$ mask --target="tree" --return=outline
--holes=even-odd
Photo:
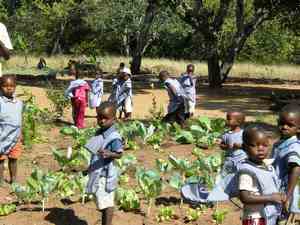
[[[209,83],[212,88],[221,87],[222,83],[225,82],[237,56],[239,54],[250,35],[265,21],[274,17],[278,11],[282,8],[286,1],[280,0],[212,0],[166,0],[166,3],[188,24],[194,29],[194,32],[201,35],[201,40],[206,53],[205,58],[207,59]],[[220,44],[220,35],[223,30],[225,21],[230,19],[230,12],[233,11],[235,20],[231,39],[222,53],[219,48]]]

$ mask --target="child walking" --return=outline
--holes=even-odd
[[[186,73],[182,74],[179,80],[180,83],[184,90],[185,94],[187,97],[186,101],[185,102],[185,108],[186,118],[188,118],[192,117],[195,111],[196,99],[196,78],[194,77],[194,73],[195,67],[193,64],[189,64],[186,69]]]
[[[116,103],[119,113],[120,111],[120,116],[119,118],[121,119],[122,115],[123,111],[125,115],[125,120],[127,120],[131,118],[133,109],[132,104],[132,82],[130,77],[131,73],[130,69],[129,69],[125,67],[125,68],[120,71],[120,77],[116,85]]]
[[[89,180],[87,186],[87,193],[91,193],[95,195],[97,207],[102,213],[102,225],[111,225],[113,216],[114,204],[115,191],[117,187],[118,179],[119,174],[113,160],[121,158],[123,149],[122,139],[115,126],[116,116],[116,109],[113,103],[109,102],[104,102],[96,109],[97,113],[97,122],[100,127],[95,136],[88,141],[85,147],[92,153],[88,171],[89,175]]]
[[[161,82],[165,85],[165,87],[167,90],[169,98],[168,111],[166,115],[163,119],[163,122],[171,123],[175,122],[182,126],[182,128],[185,124],[185,112],[184,101],[185,97],[183,88],[182,87],[179,82],[175,79],[170,78],[169,73],[166,71],[161,71],[159,74],[159,78]]]
[[[8,165],[10,177],[9,183],[16,182],[17,176],[17,161],[21,154],[22,149],[21,142],[21,131],[22,119],[23,103],[15,97],[16,84],[16,80],[14,76],[9,75],[5,75],[0,78],[0,186],[4,181],[4,162],[7,157],[8,159]]]
[[[78,128],[82,128],[86,127],[84,121],[86,108],[88,104],[88,99],[90,88],[88,84],[85,80],[82,79],[82,75],[75,64],[71,64],[69,71],[69,75],[74,76],[75,76],[75,80],[71,82],[69,86],[65,92],[65,96],[71,99],[73,119],[76,127]]]
[[[282,205],[286,200],[286,195],[280,192],[279,180],[274,168],[270,165],[266,164],[265,160],[268,156],[269,137],[261,127],[253,125],[246,128],[243,134],[243,147],[248,155],[248,160],[238,165],[238,183],[239,197],[244,205],[243,209],[242,224],[245,225],[276,225],[280,214]]]
[[[91,84],[91,89],[89,97],[89,104],[90,108],[95,108],[100,106],[104,90],[103,89],[103,85],[102,72],[98,70],[96,73],[96,78]]]
[[[242,126],[244,125],[245,120],[245,116],[242,112],[236,111],[231,111],[226,113],[226,125],[229,129],[228,131],[224,133],[219,141],[218,141],[221,148],[221,149],[226,150],[224,163],[222,171],[222,175],[226,175],[226,174],[234,172],[236,169],[236,165],[247,158],[247,154],[242,149],[242,145],[243,141],[242,138],[243,134],[243,130]]]
[[[278,126],[280,130],[281,135],[281,139],[274,145],[273,149],[272,156],[274,160],[274,166],[279,177],[281,182],[281,190],[286,193],[287,197],[287,201],[285,205],[287,210],[291,213],[299,213],[300,211],[298,203],[299,199],[299,186],[297,185],[300,172],[300,143],[299,139],[300,125],[300,106],[291,104],[284,107],[279,114]]]

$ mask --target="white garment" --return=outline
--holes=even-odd
[[[127,97],[125,101],[124,109],[125,113],[132,113],[133,109],[132,105],[132,101],[131,97]]]
[[[105,191],[106,178],[105,177],[101,177],[100,179],[99,177],[99,185],[98,189],[95,194],[97,208],[100,210],[112,207],[114,207],[115,190],[109,193]]]
[[[5,25],[2,23],[0,23],[0,40],[4,45],[7,49],[11,50],[13,49],[11,41],[7,30]]]
[[[195,107],[196,103],[190,100],[185,100],[184,103],[185,109],[185,113],[190,113],[194,114],[195,110]]]

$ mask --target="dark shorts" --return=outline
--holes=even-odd
[[[180,104],[176,110],[172,112],[167,114],[163,119],[162,121],[168,123],[173,123],[175,122],[182,126],[184,125],[186,119],[184,103]]]

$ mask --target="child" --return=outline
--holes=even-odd
[[[278,143],[274,144],[272,155],[274,159],[274,166],[279,177],[281,182],[281,190],[287,194],[287,199],[286,206],[291,213],[298,213],[300,212],[298,204],[299,196],[299,188],[297,184],[300,173],[300,143],[298,139],[298,135],[300,130],[300,106],[291,104],[284,107],[279,114],[278,126],[280,130],[281,135],[281,139]]]
[[[100,106],[102,97],[103,95],[103,86],[102,73],[99,69],[96,73],[96,79],[92,82],[91,87],[91,91],[89,97],[89,104],[90,108],[95,108],[99,106]]]
[[[65,96],[72,99],[71,100],[73,113],[73,119],[77,128],[84,128],[85,126],[84,122],[85,112],[88,102],[88,94],[90,90],[88,83],[81,78],[81,74],[75,64],[71,64],[69,71],[69,75],[74,76],[76,80],[72,81],[69,86],[65,92]]]
[[[47,67],[46,60],[42,57],[41,57],[37,65],[37,68],[41,70],[42,69],[43,69]]]
[[[245,121],[245,115],[241,112],[235,111],[231,111],[227,113],[226,118],[226,124],[229,129],[226,133],[222,135],[221,139],[219,142],[221,148],[226,151],[224,165],[222,171],[222,175],[226,175],[228,173],[234,172],[236,167],[236,164],[246,159],[247,158],[247,154],[241,149],[242,147],[242,141],[243,131],[242,127]]]
[[[4,179],[4,162],[7,157],[8,159],[8,165],[10,176],[10,183],[16,182],[17,174],[17,160],[20,156],[22,150],[21,145],[21,131],[22,117],[23,103],[19,100],[15,98],[16,82],[15,77],[10,75],[5,75],[0,78],[0,183],[4,184],[3,183]]]
[[[246,128],[243,134],[243,149],[248,153],[248,160],[238,165],[238,181],[239,197],[244,205],[243,209],[242,224],[245,225],[276,225],[278,217],[280,214],[281,206],[286,200],[286,195],[279,192],[279,180],[273,167],[265,163],[265,160],[268,156],[269,137],[261,127],[253,125]]]
[[[120,113],[120,119],[123,111],[125,114],[125,119],[127,120],[131,118],[132,114],[132,82],[130,78],[131,74],[131,73],[130,69],[126,68],[124,68],[124,69],[120,71],[120,78],[117,83],[116,92],[116,104]]]
[[[185,124],[184,103],[184,93],[183,89],[178,81],[169,77],[169,73],[166,71],[162,71],[159,73],[159,77],[160,81],[164,83],[165,87],[167,90],[169,97],[168,114],[163,118],[163,122],[167,122],[170,123],[176,122],[183,127]]]
[[[179,81],[182,86],[184,90],[186,95],[188,98],[185,102],[185,109],[186,117],[189,118],[193,116],[195,110],[196,100],[196,78],[193,77],[193,72],[194,74],[195,66],[192,64],[188,64],[190,65],[187,65],[186,73],[182,74],[180,78],[179,77]]]
[[[123,62],[121,62],[118,69],[117,70],[117,74],[120,74],[121,72],[125,67],[125,63]]]
[[[96,198],[96,203],[98,208],[102,213],[102,225],[111,225],[112,223],[115,191],[117,187],[118,179],[118,173],[117,169],[114,165],[113,160],[121,158],[123,150],[122,139],[114,125],[116,120],[116,109],[113,103],[109,102],[104,102],[96,109],[97,113],[97,121],[100,128],[95,137],[91,138],[87,143],[85,147],[92,153],[90,164],[88,171],[89,175],[89,180],[87,186],[87,193],[93,193]]]

